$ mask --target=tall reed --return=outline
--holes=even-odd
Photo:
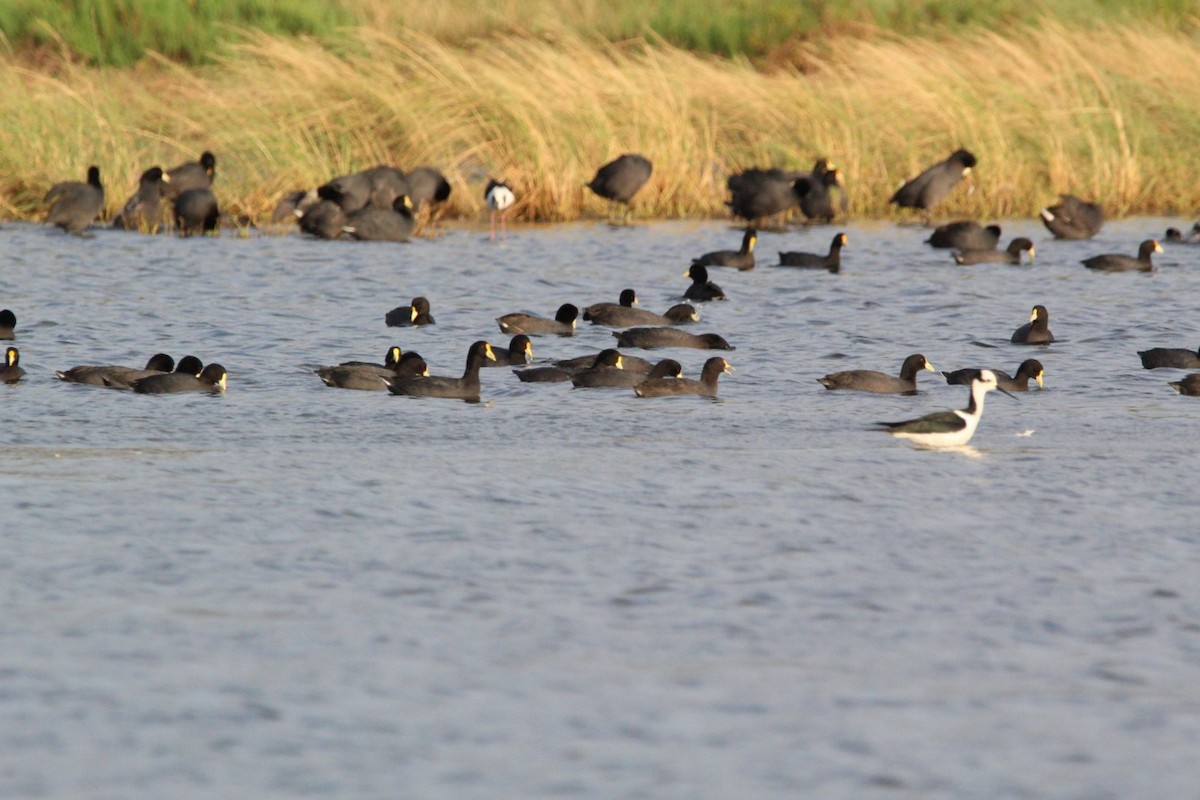
[[[765,69],[681,50],[657,39],[616,43],[562,29],[540,35],[511,34],[452,46],[426,34],[357,30],[352,47],[335,51],[315,42],[256,34],[213,67],[190,68],[160,59],[131,70],[99,70],[61,62],[52,70],[26,68],[11,60],[0,64],[0,170],[9,214],[37,214],[40,195],[54,180],[81,176],[89,162],[102,166],[114,207],[146,166],[193,159],[206,148],[219,154],[217,194],[232,209],[263,216],[284,189],[314,186],[332,176],[385,161],[407,167],[430,163],[443,169],[453,184],[452,214],[479,215],[487,176],[504,176],[517,188],[519,219],[561,220],[604,213],[604,205],[582,188],[597,165],[625,151],[642,152],[656,163],[652,180],[634,202],[638,216],[722,215],[725,177],[752,164],[807,168],[816,156],[830,156],[846,173],[853,215],[889,216],[887,200],[898,181],[962,145],[979,155],[974,192],[957,191],[940,212],[992,218],[1031,214],[1062,190],[1097,198],[1113,213],[1191,213],[1200,206],[1193,142],[1200,126],[1200,74],[1194,37],[1133,25],[1084,31],[1045,24],[944,38],[836,37],[791,47]]]

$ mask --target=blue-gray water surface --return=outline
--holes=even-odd
[[[741,233],[722,222],[517,228],[502,242],[463,226],[407,245],[311,241],[292,234],[183,240],[99,231],[83,238],[20,222],[0,227],[0,306],[15,310],[24,382],[1,387],[0,796],[8,798],[893,798],[1200,798],[1200,502],[1194,485],[1200,401],[1168,387],[1185,372],[1141,369],[1137,349],[1200,346],[1200,247],[1167,247],[1153,274],[1092,274],[1078,260],[1102,252],[1129,252],[1179,219],[1111,222],[1092,242],[1054,242],[1034,221],[1006,221],[1004,235],[1031,235],[1038,254],[1033,267],[955,267],[919,227],[850,223],[842,274],[768,268],[777,250],[826,250],[835,228],[761,234],[755,271],[713,270],[731,300],[703,305],[697,331],[720,333],[736,346],[717,401],[519,383],[507,368],[484,371],[482,404],[327,389],[310,370],[351,358],[380,360],[391,343],[422,353],[436,374],[459,374],[472,340],[507,344],[493,318],[610,300],[630,286],[658,312],[679,300],[690,255],[738,245]],[[1044,362],[1047,388],[1011,399],[994,392],[969,449],[922,451],[871,426],[965,403],[967,390],[922,372],[916,397],[826,392],[815,378],[848,367],[894,371],[914,351],[942,369]],[[158,350],[222,363],[230,374],[226,394],[149,396],[60,383],[53,371],[80,364],[140,364]],[[584,325],[573,338],[535,338],[538,360],[591,353],[614,343],[609,330]],[[1036,349],[1008,343],[1036,302],[1048,306],[1056,344]],[[435,327],[387,329],[383,314],[419,294],[431,298]],[[677,350],[640,354],[675,356],[693,378],[710,352]]]

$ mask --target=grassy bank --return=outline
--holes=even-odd
[[[132,191],[137,173],[150,164],[170,165],[210,148],[219,155],[217,194],[226,206],[258,216],[268,213],[279,193],[380,162],[438,165],[454,183],[453,213],[479,215],[487,175],[505,176],[518,188],[520,217],[556,221],[604,211],[582,187],[598,164],[624,151],[641,151],[656,163],[652,182],[638,197],[638,216],[721,215],[726,174],[755,163],[807,167],[818,154],[830,156],[847,174],[854,215],[887,216],[886,198],[902,178],[962,145],[979,155],[975,194],[958,193],[941,211],[989,218],[1032,214],[1061,190],[1099,198],[1112,213],[1193,213],[1200,205],[1194,142],[1200,132],[1198,46],[1191,33],[1133,24],[1082,30],[1043,21],[1040,25],[936,37],[840,36],[793,42],[765,66],[696,54],[657,39],[619,42],[562,28],[542,35],[507,34],[451,45],[440,35],[357,29],[349,46],[331,49],[318,41],[253,34],[215,65],[192,67],[152,58],[131,69],[94,68],[66,60],[26,67],[18,57],[0,64],[0,177],[8,215],[38,214],[40,196],[53,181],[82,175],[89,162],[102,166],[114,208]]]
[[[540,35],[564,30],[616,42],[648,36],[694,52],[765,60],[795,40],[810,40],[836,33],[924,36],[1052,23],[1078,28],[1144,23],[1168,31],[1194,31],[1200,22],[1200,0],[1060,0],[1056,3],[1015,0],[675,0],[667,2],[636,0],[457,0],[433,3],[398,3],[391,0],[184,0],[8,0],[0,6],[0,34],[14,51],[48,48],[96,66],[130,66],[151,52],[188,64],[205,63],[223,55],[242,38],[240,31],[317,38],[325,47],[348,47],[345,29],[357,27],[426,35],[443,44],[460,46],[478,39],[517,33]]]

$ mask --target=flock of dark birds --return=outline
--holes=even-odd
[[[758,230],[800,212],[808,223],[829,224],[847,209],[842,173],[823,158],[808,172],[751,168],[728,178],[729,211],[748,223],[739,248],[699,254],[684,275],[691,280],[678,303],[660,314],[638,308],[635,290],[625,289],[615,303],[598,303],[582,309],[563,303],[553,318],[517,313],[496,318],[501,332],[512,337],[506,349],[480,339],[469,347],[462,376],[432,376],[422,356],[391,346],[382,363],[348,362],[315,370],[328,387],[388,391],[392,394],[479,400],[481,368],[508,365],[523,382],[567,382],[578,388],[622,387],[644,397],[695,395],[716,398],[718,377],[733,370],[720,355],[706,360],[698,380],[683,378],[680,362],[669,358],[654,362],[624,353],[620,349],[690,348],[706,350],[733,350],[725,338],[713,333],[695,334],[681,328],[700,320],[694,304],[723,300],[727,295],[709,278],[709,268],[755,269]],[[407,172],[385,165],[334,178],[316,189],[290,192],[281,199],[271,221],[296,220],[304,233],[317,237],[404,242],[418,229],[418,215],[449,198],[451,185],[438,170],[425,166]],[[155,166],[142,173],[137,191],[111,220],[112,227],[147,233],[172,230],[183,236],[213,232],[222,218],[212,189],[217,159],[206,151],[199,160],[165,170]],[[955,446],[969,442],[981,417],[985,395],[993,389],[1008,393],[1043,387],[1044,367],[1033,358],[1023,361],[1012,376],[998,369],[967,369],[942,373],[948,383],[970,386],[969,406],[881,426],[892,434],[926,446]],[[142,368],[105,365],[75,367],[56,373],[62,381],[149,393],[226,390],[226,369],[189,355],[177,362],[160,352]],[[1020,236],[1000,250],[1001,227],[962,219],[934,228],[926,244],[952,251],[955,264],[1019,264],[1036,256],[1033,242]],[[889,202],[922,213],[928,226],[930,212],[976,167],[976,157],[962,148],[904,183]],[[101,216],[106,201],[98,167],[91,166],[85,182],[62,182],[49,189],[47,223],[81,234]],[[651,161],[628,153],[601,167],[586,187],[611,204],[609,218],[627,222],[631,200],[652,175]],[[534,367],[530,336],[573,334],[579,320],[615,328],[616,349]],[[915,395],[917,373],[935,370],[921,353],[905,358],[897,376],[870,370],[839,371],[818,379],[826,389]],[[1099,205],[1067,194],[1058,203],[1040,211],[1041,221],[1057,239],[1091,239],[1104,224]],[[1089,269],[1108,272],[1153,270],[1152,254],[1163,252],[1158,240],[1142,241],[1136,256],[1117,253],[1097,255],[1081,262]],[[827,253],[780,252],[777,266],[839,272],[847,235],[835,233]],[[492,238],[507,236],[506,215],[518,197],[510,185],[492,178],[484,190]],[[1140,353],[1144,368],[1200,369],[1200,350],[1157,348]],[[1028,321],[1012,334],[1012,343],[1042,345],[1053,342],[1047,308],[1037,304]],[[435,324],[428,299],[419,297],[385,314],[385,325],[400,327]],[[8,347],[0,380],[9,384],[23,379],[17,348]],[[1168,228],[1165,241],[1184,244],[1200,243],[1200,222],[1186,233]],[[0,312],[0,339],[13,339],[17,317],[8,308]],[[1200,396],[1199,372],[1171,384],[1182,394]]]

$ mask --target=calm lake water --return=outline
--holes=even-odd
[[[1200,402],[1168,387],[1183,371],[1141,369],[1137,349],[1200,346],[1200,247],[1168,247],[1154,274],[1091,274],[1078,260],[1101,252],[1135,252],[1139,241],[1187,220],[1140,219],[1112,223],[1092,242],[1053,242],[1036,222],[1007,221],[1004,236],[1031,235],[1039,252],[1034,267],[955,267],[920,228],[871,223],[760,235],[760,266],[781,250],[825,250],[836,229],[849,233],[841,275],[768,268],[712,271],[731,300],[703,305],[696,331],[720,333],[736,346],[717,401],[519,383],[506,368],[484,371],[482,404],[326,389],[310,369],[352,358],[380,360],[389,344],[420,351],[436,374],[458,374],[475,338],[507,345],[492,319],[506,312],[609,301],[630,286],[653,311],[678,301],[690,256],[740,243],[740,232],[721,222],[517,229],[502,243],[463,227],[407,245],[310,241],[293,234],[184,240],[100,231],[84,239],[21,223],[0,227],[0,306],[14,309],[26,381],[1,388],[3,524],[0,531],[0,795],[7,798],[892,798],[1200,798],[1200,496],[1195,489]],[[915,351],[942,369],[991,365],[1011,372],[1030,355],[1046,364],[1046,389],[1012,399],[993,393],[969,450],[921,451],[870,426],[965,404],[967,389],[922,372],[913,398],[826,392],[815,378],[858,366],[894,372]],[[149,396],[62,384],[53,371],[88,362],[139,365],[157,350],[223,363],[230,373],[225,396]],[[581,355],[613,344],[609,330],[584,325],[574,338],[536,338],[537,359]],[[1036,302],[1048,306],[1055,345],[1032,349],[1007,342]],[[431,298],[436,327],[386,329],[383,314],[417,295]],[[653,352],[678,358],[693,378],[710,352]]]

